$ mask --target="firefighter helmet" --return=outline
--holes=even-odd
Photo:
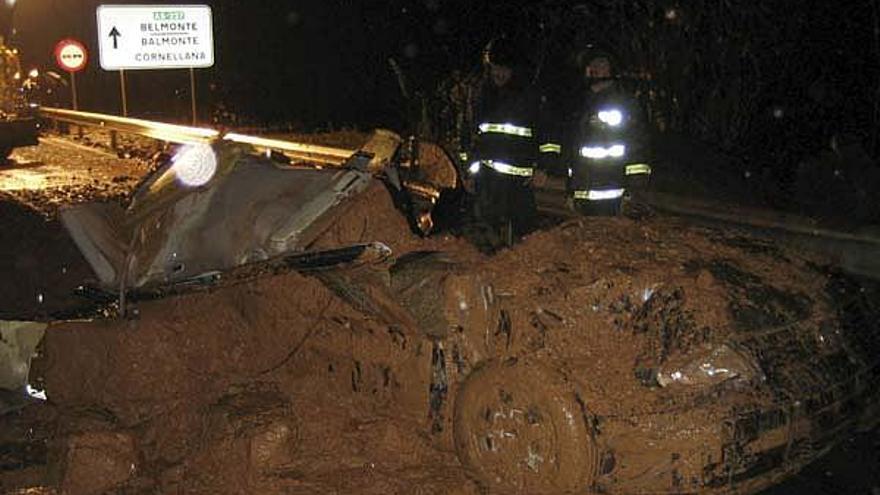
[[[576,60],[577,67],[582,74],[585,72],[588,67],[601,59],[605,59],[613,76],[615,67],[615,60],[613,55],[607,51],[594,44],[588,44],[582,51],[578,53]]]
[[[528,52],[520,41],[506,36],[501,36],[490,41],[483,50],[483,63],[489,66],[501,66],[510,68],[515,70],[528,71],[531,69],[531,61]]]

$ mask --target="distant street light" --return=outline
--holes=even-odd
[[[15,5],[16,1],[17,0],[5,0],[5,2],[8,7],[12,7]]]

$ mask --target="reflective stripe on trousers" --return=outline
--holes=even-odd
[[[574,199],[593,201],[616,199],[622,197],[625,191],[624,189],[609,189],[607,190],[577,190],[573,192]]]

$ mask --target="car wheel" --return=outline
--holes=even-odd
[[[583,407],[562,376],[536,363],[509,360],[504,362],[491,362],[474,371],[465,381],[456,398],[454,422],[454,439],[459,460],[485,485],[501,493],[557,493],[573,491],[583,491],[591,485],[596,475],[598,465],[596,447],[586,422]]]

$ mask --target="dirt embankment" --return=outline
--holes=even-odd
[[[65,307],[71,301],[70,294],[85,280],[92,276],[91,270],[75,245],[57,219],[51,219],[24,205],[14,202],[0,200],[0,217],[2,224],[0,231],[0,299],[0,319],[15,319],[23,314],[36,315],[48,315]]]
[[[0,486],[52,485],[73,493],[99,493],[114,486],[173,493],[414,493],[479,493],[448,449],[439,449],[426,434],[428,391],[412,374],[429,372],[431,352],[423,339],[357,312],[314,278],[293,273],[211,291],[139,304],[137,319],[55,325],[32,375],[45,385],[51,401],[19,417],[31,434],[21,449],[42,446],[28,471],[0,469]],[[444,244],[442,240],[423,243],[413,235],[405,221],[397,222],[389,199],[375,194],[352,206],[359,213],[332,225],[320,244],[325,247],[381,239],[401,252]],[[378,230],[375,238],[365,234],[364,228]]]
[[[468,488],[450,454],[432,449],[429,440],[418,435],[424,422],[416,407],[427,394],[400,372],[415,370],[395,366],[400,360],[418,362],[420,350],[414,338],[400,335],[352,310],[314,279],[290,274],[204,294],[189,295],[141,305],[139,320],[65,326],[46,340],[45,382],[53,403],[66,411],[101,410],[103,425],[83,425],[80,418],[73,419],[69,433],[75,439],[120,432],[136,445],[131,481],[158,487],[160,492],[211,493],[284,493],[351,492],[368,485],[368,493],[403,493],[406,486],[435,483],[434,493]],[[68,454],[67,470],[107,468],[92,461],[82,467]],[[65,474],[61,485],[70,483],[71,474]],[[76,348],[75,358],[66,351]]]
[[[401,374],[421,370],[431,351],[416,337],[359,314],[314,278],[292,273],[213,291],[140,304],[134,320],[70,323],[55,326],[32,373],[33,382],[44,384],[52,398],[46,405],[29,408],[19,416],[1,418],[8,427],[0,443],[10,447],[9,463],[0,463],[0,488],[48,486],[74,493],[98,493],[113,487],[188,493],[406,493],[416,486],[425,493],[478,493],[448,449],[436,449],[424,434],[427,388]],[[12,316],[35,306],[27,292],[39,290],[46,313],[56,308],[52,305],[92,275],[59,224],[26,207],[7,203],[3,209],[10,227],[4,259],[20,265],[33,257],[33,264],[23,267],[33,282],[5,280],[7,312]],[[381,240],[400,253],[444,245],[468,247],[454,240],[423,241],[414,235],[382,186],[352,203],[349,214],[332,223],[315,248]]]

